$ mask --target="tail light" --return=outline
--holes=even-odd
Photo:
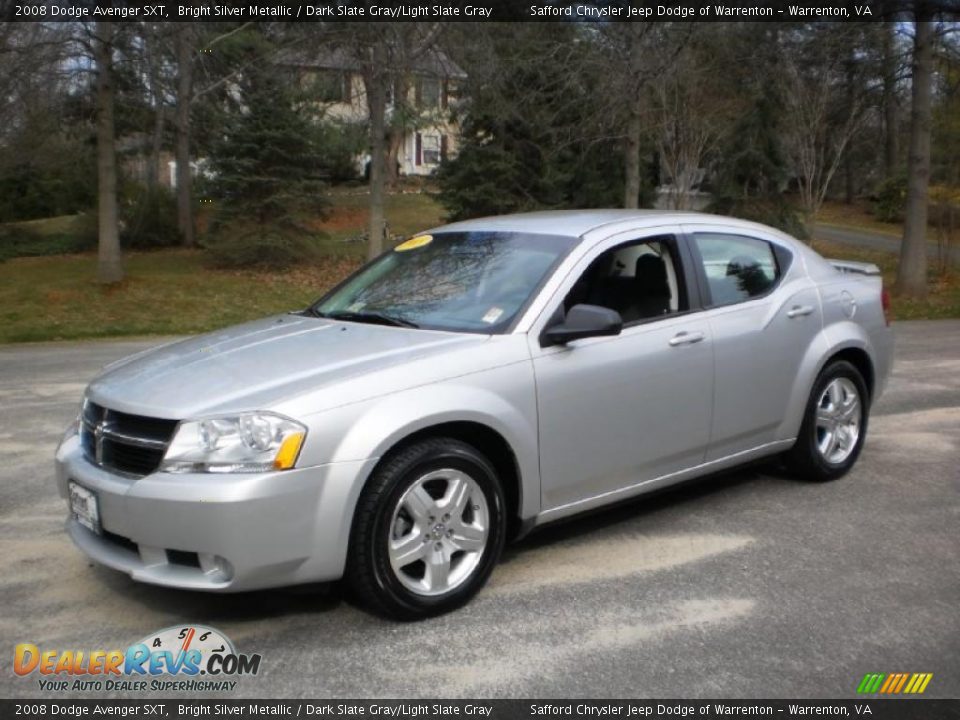
[[[886,288],[882,288],[881,293],[881,300],[882,308],[886,324],[889,327],[892,321],[890,295]]]

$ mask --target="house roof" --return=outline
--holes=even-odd
[[[298,49],[281,52],[277,60],[278,64],[296,67],[335,70],[349,70],[359,72],[361,68],[360,63],[352,49],[342,46],[334,46],[306,50]],[[466,78],[466,73],[440,49],[432,48],[414,60],[411,69],[415,73],[443,77]]]

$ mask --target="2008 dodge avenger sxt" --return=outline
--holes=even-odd
[[[852,468],[864,443],[869,411],[890,371],[892,346],[881,279],[872,265],[825,260],[805,245],[769,227],[710,215],[634,211],[582,211],[526,214],[451,224],[409,239],[365,266],[306,310],[265,319],[161,347],[115,363],[89,384],[80,413],[56,452],[59,491],[69,502],[68,532],[77,546],[93,559],[147,583],[200,590],[235,591],[345,578],[372,610],[412,619],[446,611],[469,600],[489,578],[506,540],[540,524],[765,456],[780,456],[797,474],[812,480],[833,480]]]

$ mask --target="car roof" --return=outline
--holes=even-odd
[[[429,232],[467,232],[471,231],[498,232],[515,232],[573,237],[580,237],[605,225],[634,220],[640,225],[651,226],[676,223],[707,222],[727,225],[731,227],[756,228],[756,224],[729,217],[693,212],[665,210],[599,209],[585,210],[570,210],[544,211],[480,218],[457,222],[435,228]]]

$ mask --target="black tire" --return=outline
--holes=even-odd
[[[345,578],[357,601],[375,613],[399,620],[416,620],[445,613],[464,605],[482,588],[500,557],[506,537],[506,519],[504,494],[493,465],[472,446],[453,438],[430,438],[405,447],[387,457],[375,471],[359,498],[353,521]],[[460,584],[443,594],[429,596],[416,593],[405,587],[391,566],[388,550],[394,511],[406,491],[428,472],[450,468],[465,473],[478,485],[486,501],[488,514],[488,536],[477,565]]]
[[[859,370],[848,361],[834,361],[823,369],[815,382],[806,406],[803,420],[797,440],[793,448],[784,455],[784,463],[791,473],[802,479],[815,482],[824,482],[834,480],[846,474],[857,461],[866,436],[869,416],[870,398],[866,384]],[[840,462],[829,462],[818,447],[817,413],[820,400],[828,386],[838,378],[846,379],[855,387],[859,396],[859,434],[850,454]]]

